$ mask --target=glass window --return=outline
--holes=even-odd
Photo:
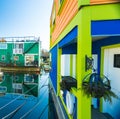
[[[52,25],[56,24],[55,23],[55,19],[56,15],[55,5],[54,4],[52,15]]]
[[[15,49],[23,49],[23,43],[16,43],[15,45]]]
[[[25,65],[28,66],[33,66],[34,65],[33,61],[34,63],[34,55],[26,55],[25,58]]]
[[[24,81],[24,82],[29,83],[33,83],[34,82],[34,78],[33,75],[25,74]]]
[[[120,68],[120,54],[114,54],[114,67]]]
[[[61,4],[63,0],[60,0],[60,4]]]
[[[7,91],[7,87],[5,86],[0,86],[0,94],[1,92],[4,93]]]
[[[23,52],[23,43],[16,43],[13,50],[13,54],[22,54]]]
[[[13,83],[13,92],[16,93],[22,93],[22,84],[20,83]]]
[[[17,61],[19,60],[19,56],[14,56],[14,60]]]
[[[7,49],[7,44],[5,43],[0,43],[0,49]]]

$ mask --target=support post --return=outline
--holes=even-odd
[[[78,87],[77,96],[77,119],[91,119],[91,98],[89,98],[83,94],[82,89],[82,81],[85,75],[86,75],[91,71],[85,71],[85,56],[88,55],[86,56],[91,56],[91,44],[92,40],[91,40],[90,23],[90,11],[86,8],[88,7],[86,7],[82,8],[79,12],[80,12],[79,15],[78,33],[77,42],[77,70],[76,74],[77,76],[77,89]]]
[[[58,55],[57,62],[57,94],[58,96],[60,92],[60,88],[61,74],[61,60],[62,48],[61,50],[58,46],[57,51],[57,57]]]

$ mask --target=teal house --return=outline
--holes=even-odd
[[[40,38],[32,37],[12,37],[8,38],[1,38],[0,43],[0,94],[2,95],[6,93],[13,93],[20,94],[31,95],[38,96],[39,91],[38,93],[39,88],[38,84],[39,82],[40,64],[40,55],[41,43],[39,39]]]

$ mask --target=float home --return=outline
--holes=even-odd
[[[51,82],[50,88],[51,96],[54,102],[54,104],[58,118],[63,119],[61,118],[68,119],[66,118],[73,119],[94,119],[93,115],[92,110],[98,109],[105,118],[108,116],[115,119],[120,119],[120,99],[119,101],[120,91],[120,78],[119,80],[120,74],[120,0],[54,0],[51,14],[50,23],[50,41],[51,63],[52,68],[50,74]],[[86,76],[93,72],[97,73],[100,78],[103,74],[105,78],[106,76],[106,80],[109,79],[107,87],[116,94],[118,98],[112,98],[112,102],[110,105],[109,101],[105,101],[102,97],[96,96],[97,98],[91,96],[87,97],[86,94],[83,94],[82,85],[83,87],[83,80]],[[66,84],[64,78],[70,78]],[[90,84],[94,85],[92,81]],[[62,88],[67,90],[61,90]],[[92,71],[93,67],[95,69]]]

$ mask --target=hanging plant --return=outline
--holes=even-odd
[[[112,100],[112,97],[117,98],[119,97],[113,92],[112,92],[109,79],[105,76],[103,74],[102,76],[96,73],[91,73],[93,74],[88,74],[83,80],[82,84],[82,88],[85,94],[89,97],[91,96],[95,98],[99,98],[103,97],[105,101],[109,101],[111,104]]]
[[[62,76],[62,81],[61,79],[60,86],[61,90],[66,90],[70,91],[72,87],[73,87],[77,88],[77,80],[74,78],[70,76]]]

